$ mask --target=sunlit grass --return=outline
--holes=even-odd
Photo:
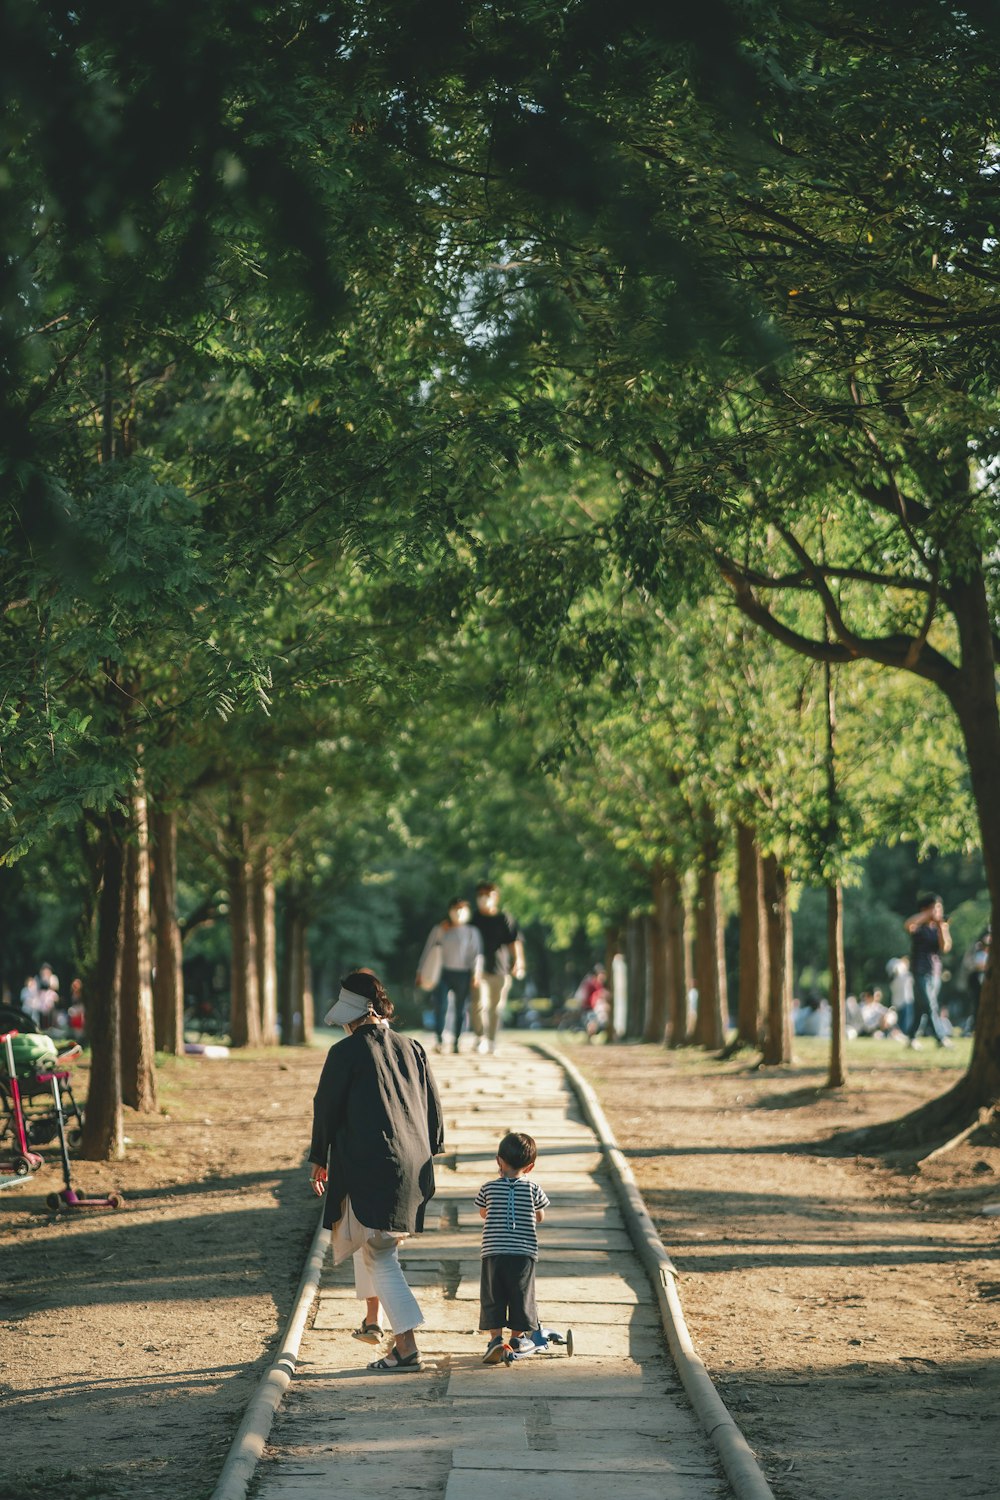
[[[947,1070],[961,1072],[967,1068],[971,1059],[972,1038],[955,1036],[950,1048],[940,1048],[932,1038],[922,1037],[919,1051],[893,1039],[857,1038],[846,1041],[845,1059],[848,1072]],[[744,1048],[723,1064],[719,1062],[717,1053],[692,1046],[669,1050],[653,1044],[627,1041],[610,1044],[600,1040],[590,1045],[581,1033],[546,1031],[524,1034],[526,1039],[533,1036],[574,1053],[579,1053],[582,1061],[588,1054],[594,1055],[606,1047],[668,1057],[671,1065],[681,1071],[695,1073],[705,1069],[730,1068],[744,1070],[757,1053],[755,1049]],[[829,1038],[795,1037],[792,1066],[804,1066],[822,1073],[829,1068],[831,1045]]]
[[[954,1037],[950,1048],[940,1048],[933,1038],[921,1038],[921,1050],[914,1050],[904,1043],[889,1039],[859,1038],[846,1041],[845,1055],[848,1069],[862,1069],[922,1071],[935,1069],[966,1070],[971,1057],[972,1037]],[[796,1037],[794,1043],[795,1060],[823,1067],[828,1064],[830,1053],[830,1039],[810,1037]]]

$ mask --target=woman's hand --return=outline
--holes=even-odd
[[[311,1189],[316,1196],[321,1196],[325,1193],[328,1175],[327,1168],[313,1163],[311,1170]]]

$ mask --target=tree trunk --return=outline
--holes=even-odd
[[[145,793],[140,789],[132,797],[131,827],[125,850],[121,984],[121,1057],[122,1097],[125,1104],[141,1112],[153,1112],[157,1106],[152,984],[148,826]]]
[[[615,956],[623,951],[623,932],[622,923],[612,923],[605,928],[605,969],[609,984]]]
[[[788,910],[787,877],[774,855],[767,855],[763,861],[763,877],[769,959],[768,1009],[766,1033],[763,1050],[763,1061],[767,1064],[789,1063],[792,1059],[791,982],[791,927]]]
[[[634,915],[629,917],[626,926],[626,955],[628,966],[628,1005],[626,1029],[626,1036],[633,1039],[642,1035],[645,1010],[646,978],[645,933],[643,919]]]
[[[229,859],[227,868],[230,914],[231,964],[230,1039],[232,1047],[257,1046],[260,1042],[260,1012],[257,991],[257,972],[252,914],[251,882],[249,865],[241,853]]]
[[[285,891],[283,935],[282,1034],[282,1041],[293,1045],[311,1043],[314,1033],[314,1004],[311,969],[308,950],[308,930],[305,912],[295,885],[291,881]]]
[[[298,935],[300,952],[299,966],[302,977],[301,1013],[302,1018],[301,1027],[303,1045],[310,1045],[313,1041],[315,1020],[311,962],[308,941],[308,925],[304,916],[300,914]]]
[[[669,869],[666,878],[666,899],[671,916],[668,922],[667,935],[671,984],[670,999],[670,1033],[669,1044],[672,1048],[687,1045],[689,1039],[689,994],[693,984],[690,949],[688,938],[688,916],[682,881],[674,869]]]
[[[830,976],[831,1042],[828,1086],[832,1088],[843,1087],[847,1081],[846,1058],[846,1018],[845,1014],[846,984],[843,933],[843,901],[842,888],[840,882],[832,882],[827,887],[827,933]]]
[[[841,882],[838,878],[827,882],[827,940],[830,981],[829,1003],[831,1018],[831,1041],[828,1086],[832,1088],[843,1087],[846,1081],[846,970],[843,937],[843,894]],[[824,665],[826,716],[826,770],[828,822],[825,831],[825,841],[828,849],[836,849],[840,842],[840,825],[836,757],[836,717],[833,670],[828,660]]]
[[[295,936],[295,916],[296,900],[294,884],[289,881],[283,888],[281,894],[281,933],[282,937],[279,972],[279,1006],[281,1041],[283,1045],[295,1045],[298,1039],[295,1034],[295,1016],[300,985],[296,971],[297,947]]]
[[[768,951],[761,854],[755,831],[741,822],[737,830],[738,870],[738,892],[740,919],[737,1037],[740,1042],[756,1047],[760,1045],[763,1032],[763,1013],[768,990]]]
[[[606,1036],[607,1042],[613,1042],[618,1036],[618,1007],[615,999],[618,967],[616,960],[623,959],[625,948],[625,920],[623,916],[617,922],[609,924],[605,929],[605,964],[609,994],[609,1018]]]
[[[666,1040],[670,995],[670,955],[668,943],[670,912],[666,869],[658,864],[653,869],[651,879],[653,902],[653,913],[649,926],[649,942],[650,974],[644,1035],[644,1041],[661,1044]]]
[[[726,1033],[727,988],[724,961],[723,935],[720,912],[719,892],[720,876],[711,863],[704,863],[699,873],[695,945],[696,986],[698,991],[698,1007],[694,1040],[706,1049],[717,1050],[724,1046]],[[702,854],[714,860],[718,851],[707,849]]]
[[[256,941],[257,984],[260,1007],[261,1043],[267,1046],[278,1043],[275,893],[269,850],[255,864],[253,880],[253,916]]]
[[[685,989],[690,1008],[690,998],[696,986],[694,958],[694,925],[686,902],[683,917],[682,940],[683,944],[684,976]],[[690,1030],[691,1026],[690,1019],[688,1025]]]
[[[962,730],[981,835],[982,852],[991,906],[991,929],[995,933],[1000,925],[1000,718],[997,701],[996,672],[990,611],[982,573],[978,572],[959,585],[953,585],[948,595],[959,627],[962,668],[960,678],[946,689]],[[1000,967],[992,959],[986,972],[978,1006],[970,1068],[962,1081],[944,1097],[959,1109],[954,1124],[973,1119],[978,1109],[1000,1105]]]
[[[1000,916],[1000,733],[992,623],[982,568],[974,561],[965,578],[950,584],[946,595],[957,625],[961,650],[961,667],[940,684],[954,710],[961,726],[981,837],[981,847],[991,905],[991,927],[995,933]],[[875,1151],[924,1148],[928,1142],[952,1139],[980,1117],[980,1112],[1000,1106],[1000,966],[991,960],[981,989],[969,1071],[944,1094],[899,1119],[840,1137],[843,1150]]]
[[[153,984],[154,1028],[157,1050],[174,1055],[184,1055],[183,1027],[184,997],[181,935],[177,917],[176,892],[176,818],[173,812],[154,804],[150,820],[152,846],[151,857],[151,897],[155,936],[155,966]]]
[[[118,1160],[125,1154],[121,1086],[121,975],[125,821],[118,809],[109,810],[101,836],[100,889],[97,904],[97,937],[94,964],[85,977],[87,1031],[92,1053],[91,1071],[80,1155],[87,1160]]]

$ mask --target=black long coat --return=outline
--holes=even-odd
[[[411,1039],[397,1035],[383,1026],[366,1024],[330,1048],[314,1099],[314,1121],[309,1161],[329,1169],[323,1224],[329,1228],[341,1217],[343,1201],[349,1195],[355,1218],[368,1228],[409,1233],[422,1231],[426,1205],[436,1190],[432,1157],[443,1149],[443,1128],[440,1099],[423,1048]]]

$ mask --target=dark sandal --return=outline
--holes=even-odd
[[[367,1369],[384,1373],[414,1373],[422,1371],[423,1367],[419,1350],[415,1350],[408,1356],[400,1356],[396,1350],[392,1349],[389,1354],[369,1364]]]
[[[352,1337],[367,1344],[378,1345],[384,1337],[383,1329],[379,1324],[363,1321],[361,1327],[352,1331]]]

